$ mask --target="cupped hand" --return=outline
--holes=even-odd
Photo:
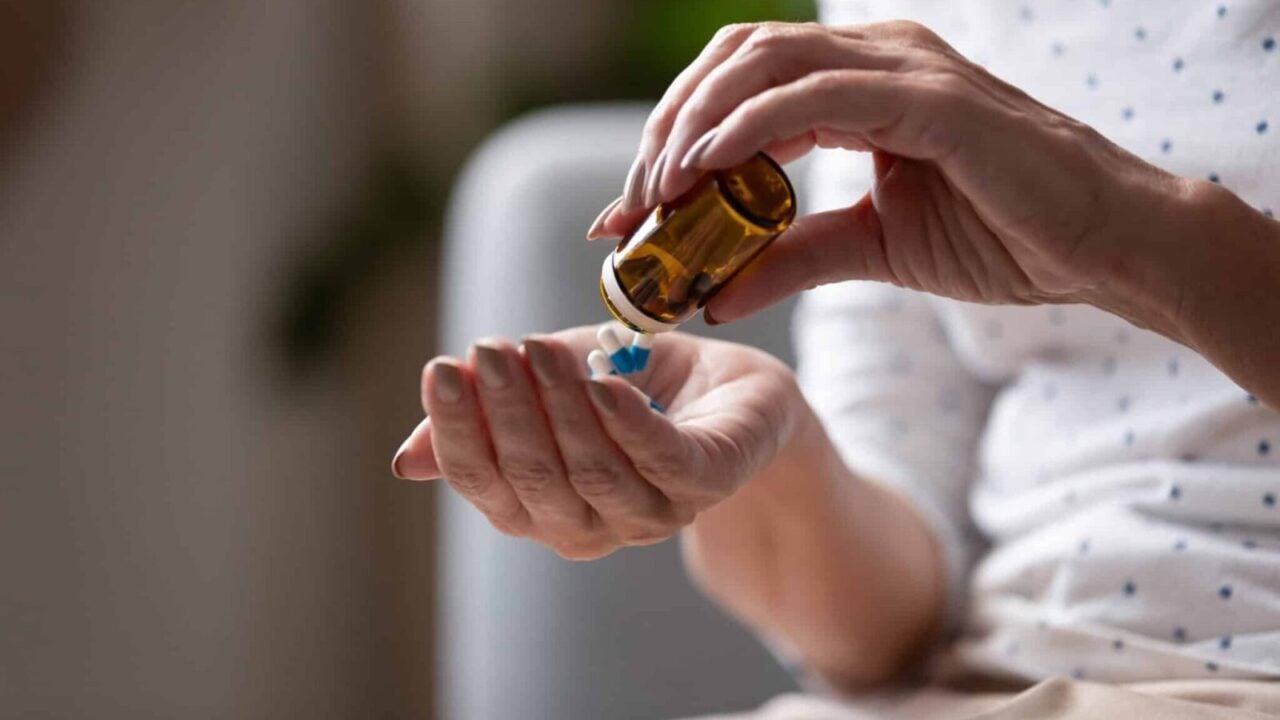
[[[646,123],[638,157],[626,181],[624,195],[603,212],[588,237],[622,236],[656,203],[679,196],[705,170],[730,167],[763,150],[784,163],[818,147],[875,152],[875,187],[844,209],[802,217],[708,305],[708,313],[720,322],[740,318],[798,291],[847,278],[878,280],[963,300],[993,303],[1090,302],[1134,319],[1137,288],[1150,289],[1159,271],[1139,264],[1139,245],[1159,243],[1156,221],[1191,185],[1126,153],[1088,127],[1040,103],[965,59],[928,29],[907,21],[851,27],[779,24],[742,25],[725,28],[673,83]],[[1165,257],[1175,254],[1153,246],[1146,255]]]
[[[504,533],[534,539],[570,559],[596,559],[622,546],[650,544],[669,538],[702,511],[725,498],[770,461],[791,434],[800,400],[788,367],[753,348],[674,333],[656,338],[651,366],[641,374],[587,380],[584,358],[595,345],[595,328],[584,327],[524,340],[519,347],[500,339],[476,343],[465,360],[440,356],[427,364],[422,376],[422,402],[428,416],[405,442],[392,465],[396,475],[422,480],[442,477]],[[649,408],[649,396],[666,408],[666,415]]]

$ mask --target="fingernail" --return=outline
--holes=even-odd
[[[480,344],[475,345],[477,372],[481,383],[486,387],[492,389],[501,389],[507,386],[511,379],[509,366],[506,356],[500,349]]]
[[[391,471],[394,476],[400,479],[409,479],[399,470],[399,464],[401,459],[405,453],[408,445],[408,440],[406,440],[397,451],[393,459],[391,466]]]
[[[643,195],[645,184],[646,167],[644,163],[643,155],[638,155],[632,165],[624,183],[624,192],[621,207],[624,212],[630,212],[638,208],[643,200]]]
[[[449,362],[438,361],[432,361],[430,370],[435,380],[434,385],[434,391],[437,398],[442,402],[452,404],[458,402],[463,396],[463,378],[460,369]]]
[[[608,386],[596,380],[587,380],[587,392],[592,402],[603,414],[612,416],[616,411],[617,407],[617,400]]]
[[[707,149],[715,139],[718,132],[718,128],[713,128],[706,133],[693,144],[680,163],[680,167],[685,170],[690,170],[698,167]]]
[[[703,318],[705,323],[709,326],[716,326],[722,324],[721,322],[714,318],[708,306],[703,309]]]
[[[586,235],[586,240],[592,240],[603,237],[603,225],[612,212],[621,202],[623,198],[619,197],[607,205],[599,214],[590,227]]]
[[[560,372],[554,352],[541,341],[534,338],[526,338],[523,342],[526,354],[535,377],[542,386],[549,388],[555,387],[560,377]]]
[[[661,199],[661,188],[662,178],[668,157],[667,150],[664,148],[655,160],[652,172],[650,173],[645,191],[645,207],[652,207],[657,205]]]

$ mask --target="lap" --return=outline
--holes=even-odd
[[[920,720],[940,718],[959,720],[1092,720],[1096,718],[1160,718],[1164,720],[1218,720],[1274,717],[1280,714],[1280,683],[1236,680],[1174,681],[1128,685],[1109,685],[1058,678],[1041,682],[1019,693],[974,693],[941,688],[928,688],[892,695],[883,695],[847,701],[798,694],[779,696],[753,712],[702,717],[696,720]]]

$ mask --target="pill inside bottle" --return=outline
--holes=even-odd
[[[621,323],[640,333],[657,333],[672,330],[695,315],[716,293],[789,226],[796,214],[796,198],[792,185],[778,164],[761,152],[737,167],[705,173],[689,191],[673,201],[659,204],[642,223],[626,236],[604,261],[599,288],[607,308]]]

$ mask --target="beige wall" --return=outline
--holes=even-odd
[[[285,389],[273,383],[265,332],[285,264],[360,181],[371,145],[370,68],[379,61],[364,4],[342,0],[75,2],[56,77],[7,151],[0,173],[0,676],[0,717],[355,717],[419,714],[428,705],[427,633],[415,601],[430,600],[429,499],[423,489],[391,484],[386,460],[414,413],[413,386],[431,332],[428,258],[419,253],[375,295],[344,316],[354,327],[342,356],[304,386]]]

